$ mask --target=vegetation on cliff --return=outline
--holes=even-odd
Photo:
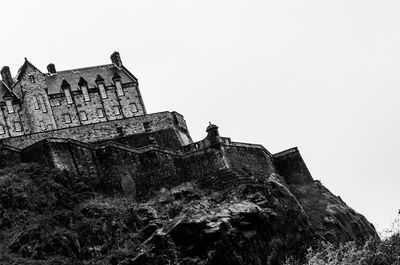
[[[120,194],[109,196],[93,189],[79,177],[35,164],[26,163],[0,169],[0,264],[153,264],[281,264],[290,257],[300,262],[306,262],[307,248],[317,249],[321,242],[339,243],[354,240],[361,242],[370,237],[377,238],[375,230],[363,217],[356,213],[317,182],[291,188],[280,175],[273,174],[262,179],[257,179],[239,170],[223,170],[196,182],[187,182],[171,189],[163,189],[155,196],[137,201]]]
[[[306,262],[302,262],[292,258],[289,258],[284,265],[296,265],[300,264],[315,265],[396,265],[400,264],[400,234],[397,232],[382,241],[376,238],[368,240],[364,244],[360,244],[353,241],[339,244],[335,244],[323,242],[321,244],[318,248],[315,249],[309,248],[306,258]]]

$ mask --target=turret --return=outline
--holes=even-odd
[[[216,124],[211,124],[211,122],[210,122],[206,130],[207,134],[206,140],[207,139],[209,145],[212,145],[217,144],[222,142],[220,135],[219,136],[218,126],[214,125]]]

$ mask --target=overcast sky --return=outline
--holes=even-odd
[[[297,145],[313,176],[357,211],[363,214],[380,230],[390,227],[400,207],[399,193],[400,137],[400,1],[337,0],[333,1],[312,0],[242,1],[191,1],[187,0],[175,1],[39,1],[2,1],[1,6],[0,65],[9,65],[14,76],[26,57],[43,72],[49,62],[55,63],[57,70],[63,70],[109,63],[109,55],[115,50],[120,52],[124,64],[138,79],[148,112],[175,110],[184,115],[194,140],[203,139],[208,120],[218,125],[222,135],[237,141],[263,144],[272,154]]]

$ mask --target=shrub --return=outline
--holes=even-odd
[[[381,240],[380,239],[372,238],[363,244],[353,242],[349,242],[337,245],[324,242],[320,244],[319,248],[315,249],[310,248],[306,257],[306,263],[301,263],[291,258],[286,261],[285,265],[297,265],[301,264],[312,265],[400,265],[400,221],[397,219],[393,224],[392,230],[385,232],[391,235]]]

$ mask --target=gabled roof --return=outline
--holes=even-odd
[[[70,88],[70,84],[64,79],[63,80],[60,87],[63,89],[66,89]]]
[[[14,81],[14,85],[19,81],[20,81],[28,66],[30,66],[41,73],[43,73],[31,63],[28,61],[26,57],[25,58],[24,64],[20,67],[20,69],[18,71],[17,75]]]
[[[118,80],[122,78],[118,75],[118,74],[116,71],[112,77],[112,80]]]
[[[6,88],[2,97],[3,98],[7,98],[7,97],[11,98],[15,96],[14,95],[8,88]]]
[[[14,93],[5,85],[3,81],[0,81],[0,102],[4,102],[4,99],[7,98],[19,99],[19,97],[14,94],[16,93]]]
[[[87,85],[87,82],[84,78],[80,77],[78,84],[78,86],[83,86]]]
[[[70,84],[72,92],[79,90],[79,82],[81,78],[85,80],[89,88],[95,87],[97,82],[104,80],[105,86],[112,85],[112,78],[115,74],[119,76],[122,83],[126,83],[136,81],[136,77],[131,77],[131,75],[121,68],[119,68],[113,64],[103,65],[83,68],[71,70],[61,71],[52,74],[46,74],[46,81],[48,89],[48,94],[54,94],[61,93],[61,85],[64,79]]]
[[[105,80],[98,74],[95,80],[95,82],[102,82]]]

